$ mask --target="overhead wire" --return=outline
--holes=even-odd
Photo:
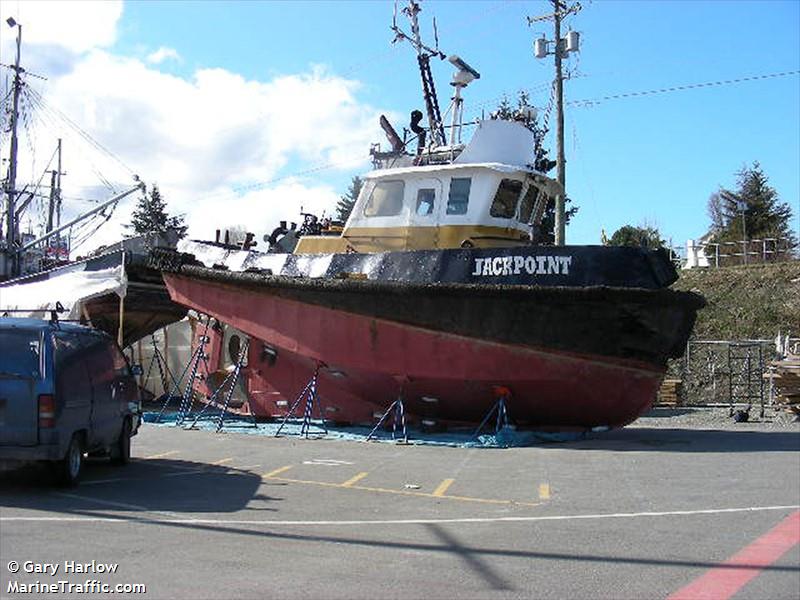
[[[800,70],[794,70],[775,73],[764,74],[731,79],[681,85],[667,87],[641,91],[628,92],[604,96],[593,99],[585,99],[568,101],[565,104],[579,107],[591,105],[610,100],[669,93],[701,88],[721,86],[759,80],[791,76],[800,74]]]
[[[29,192],[24,193],[29,194],[36,200],[31,200],[36,202],[36,206],[41,212],[43,204],[43,195],[38,193],[38,191],[48,170],[56,156],[57,150],[54,151],[44,169],[39,179]],[[21,218],[21,213],[18,218]]]
[[[97,150],[113,159],[130,173],[131,171],[118,157],[106,149],[61,112],[45,102],[41,95],[27,85],[22,92],[22,119],[27,135],[29,147],[33,138],[33,129],[37,126],[65,133],[70,136],[75,136]],[[111,218],[117,205],[117,203],[86,220],[71,227],[67,235],[71,238],[78,238],[77,244],[73,247],[78,247],[91,238],[101,226]],[[113,192],[119,187],[107,179],[91,157],[87,157],[87,164],[104,186]],[[33,207],[38,207],[42,223],[44,222],[46,207],[43,195],[36,193],[47,171],[46,167],[34,189],[33,193],[37,202]],[[35,172],[35,147],[30,147],[33,158]],[[57,152],[57,148],[51,157],[47,167],[51,165]],[[92,225],[99,218],[103,219],[92,229]],[[77,144],[78,151],[83,154],[80,149],[83,144]],[[98,201],[86,200],[92,202]]]
[[[74,130],[85,140],[92,146],[112,159],[125,169],[129,174],[133,175],[134,171],[117,155],[108,149],[95,139],[87,132],[60,110],[52,106],[36,91],[32,89],[32,92],[39,102],[42,105],[55,114]]]
[[[39,110],[39,113],[43,118],[48,120],[51,128],[60,132],[64,135],[73,135],[79,140],[87,141],[85,137],[76,132],[73,128],[65,126],[63,121],[58,114],[54,112],[50,106],[44,104],[41,99],[41,95],[31,97],[33,102]],[[85,153],[81,147],[84,144],[78,143],[76,147],[77,152],[83,155],[89,168],[98,179],[109,191],[113,192],[117,191],[118,187],[112,184],[104,174],[93,158]],[[90,147],[95,147],[91,143]]]
[[[240,194],[244,192],[262,189],[272,184],[285,180],[312,174],[330,169],[342,167],[359,161],[369,160],[369,155],[362,155],[331,163],[326,163],[315,166],[308,169],[276,177],[271,179],[235,187],[231,189],[231,193]],[[218,192],[206,197],[213,197],[222,194],[226,194],[229,192]]]
[[[88,229],[89,224],[96,221],[102,216],[102,220],[90,231],[84,232],[83,234],[79,233],[75,234],[71,231],[69,236],[71,241],[70,246],[70,250],[73,251],[80,247],[90,239],[105,223],[109,221],[114,212],[117,203],[114,203],[107,215],[104,210],[98,214],[94,215],[87,221],[79,225],[77,224],[69,229],[78,228],[80,229],[85,227]],[[73,243],[72,240],[74,234],[77,239]]]
[[[575,100],[566,102],[565,104],[580,107],[596,102],[639,96],[651,95],[659,93],[668,93],[706,87],[719,86],[800,74],[800,71],[786,71],[784,72],[751,76],[732,79],[675,86],[638,92],[630,92],[604,96],[594,100]],[[341,162],[324,164],[302,171],[239,187],[230,192],[234,194],[264,188],[279,181],[323,171],[332,168],[340,167],[358,160],[366,160],[368,156],[360,159],[353,157],[353,159]],[[549,123],[554,105],[555,83],[546,84],[550,89],[550,98],[544,112],[542,124],[545,129],[549,129]],[[226,193],[228,192],[218,192],[211,197]],[[531,89],[540,89],[541,85]],[[491,101],[483,101],[484,105]]]

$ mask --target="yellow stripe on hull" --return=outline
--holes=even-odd
[[[467,241],[472,247],[485,248],[525,245],[529,244],[527,233],[516,229],[490,226],[463,225],[451,225],[434,227],[370,228],[349,228],[343,236],[305,236],[300,239],[294,253],[299,254],[323,254],[353,251],[366,253],[405,250],[418,250],[460,248]]]

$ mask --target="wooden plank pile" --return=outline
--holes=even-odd
[[[783,405],[786,410],[800,415],[800,355],[788,354],[786,358],[771,363],[772,371],[772,380],[775,394],[774,399],[775,405]]]
[[[657,406],[672,407],[676,407],[682,404],[680,396],[681,386],[682,380],[667,378],[663,380],[657,395],[656,402]]]

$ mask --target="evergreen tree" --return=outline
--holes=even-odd
[[[639,226],[625,225],[614,232],[607,245],[616,246],[626,246],[643,247],[653,249],[664,247],[667,243],[661,237],[660,233],[657,228],[645,225]]]
[[[153,184],[149,192],[140,197],[132,216],[131,223],[125,226],[132,231],[130,237],[152,233],[163,233],[169,230],[175,231],[180,239],[185,237],[188,228],[185,224],[183,216],[169,216],[166,210],[166,203],[161,196],[157,184]]]
[[[344,223],[346,222],[349,217],[358,196],[363,186],[363,182],[362,178],[358,176],[354,176],[346,194],[340,197],[336,207],[336,219]]]
[[[544,148],[544,139],[548,131],[547,127],[541,126],[536,116],[526,109],[530,107],[528,93],[520,91],[517,100],[517,107],[513,108],[507,97],[503,97],[497,109],[490,115],[492,119],[510,120],[520,122],[534,134],[534,147],[535,167],[538,171],[548,173],[557,163],[549,159],[549,150]],[[541,224],[534,242],[545,244],[553,244],[555,240],[555,198],[550,198],[544,212]],[[571,198],[565,197],[565,224],[569,224],[570,220],[580,209],[576,206],[568,206],[572,202]]]
[[[769,185],[768,179],[757,160],[750,167],[744,166],[736,175],[736,188],[732,190],[721,188],[709,198],[708,211],[712,221],[713,241],[717,243],[732,242],[745,243],[745,241],[755,239],[762,240],[774,238],[779,240],[778,244],[770,246],[767,250],[780,250],[767,258],[784,257],[797,247],[797,241],[791,229],[792,210],[788,204],[780,201],[777,191]],[[749,248],[749,252],[756,252],[756,248]]]

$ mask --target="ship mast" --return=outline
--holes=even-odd
[[[417,15],[421,10],[419,3],[413,0],[409,0],[409,5],[401,10],[408,17],[411,24],[412,36],[406,34],[396,25],[396,4],[392,27],[395,37],[392,43],[402,40],[407,40],[416,49],[421,78],[423,94],[426,106],[432,146],[440,146],[446,143],[443,124],[430,65],[430,58],[434,55],[444,60],[445,54],[438,50],[438,38],[436,49],[428,47],[422,42]]]
[[[11,134],[9,164],[8,173],[5,183],[6,209],[6,248],[10,262],[11,272],[15,274],[18,266],[14,249],[16,242],[18,226],[15,213],[18,140],[17,132],[19,100],[22,84],[20,63],[21,37],[22,26],[15,21],[12,17],[8,17],[7,22],[10,28],[17,27],[16,50],[15,64],[10,67],[14,72],[12,95],[12,107],[10,123]]]
[[[61,218],[61,176],[65,174],[62,171],[61,161],[62,157],[62,141],[59,137],[57,148],[57,168],[50,171],[51,175],[51,179],[50,194],[48,208],[48,217],[46,225],[46,232],[48,233],[53,230],[54,222],[54,214],[56,221],[54,226],[59,227]]]
[[[62,173],[62,140],[58,140],[58,159],[56,171],[51,171],[51,191],[45,233],[39,238],[20,246],[19,231],[19,223],[22,214],[33,197],[33,192],[26,201],[16,204],[20,193],[16,188],[18,153],[18,137],[19,101],[24,82],[21,75],[26,72],[30,75],[39,76],[29,72],[20,66],[21,56],[21,26],[12,16],[5,20],[10,27],[17,27],[16,56],[14,65],[5,65],[14,71],[10,125],[11,136],[8,173],[3,183],[3,191],[5,198],[5,214],[0,219],[0,223],[5,223],[5,230],[0,236],[0,264],[0,281],[21,275],[21,258],[24,253],[56,236],[118,202],[127,196],[139,190],[144,190],[144,183],[134,174],[134,185],[129,189],[116,195],[61,226],[61,176],[67,173]]]

